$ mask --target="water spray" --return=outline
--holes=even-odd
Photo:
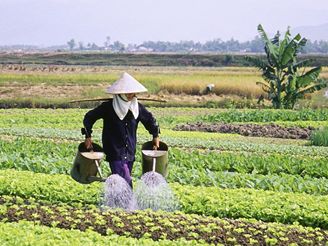
[[[123,209],[127,211],[133,211],[137,209],[137,205],[135,197],[131,187],[130,186],[126,181],[126,180],[117,174],[113,174],[108,177],[105,182],[104,187],[104,191],[102,205],[106,207],[114,209],[118,208],[119,209]]]
[[[160,142],[159,150],[152,150],[152,142],[147,142],[142,146],[143,168],[143,174],[137,182],[135,191],[135,195],[139,209],[146,209],[170,211],[174,211],[179,209],[179,203],[175,197],[173,192],[166,181],[165,177],[167,176],[168,152],[168,148],[166,144],[162,142]]]

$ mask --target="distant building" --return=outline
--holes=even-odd
[[[153,52],[153,49],[152,48],[148,48],[143,46],[138,46],[136,51],[143,52]]]

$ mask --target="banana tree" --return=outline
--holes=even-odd
[[[316,67],[309,70],[305,69],[309,64],[309,60],[305,60],[300,62],[297,61],[297,55],[301,48],[306,44],[307,40],[298,34],[292,38],[288,28],[282,40],[280,40],[280,35],[279,31],[272,39],[269,39],[261,24],[258,27],[258,31],[265,44],[266,61],[255,57],[245,57],[248,61],[257,67],[262,71],[262,76],[265,82],[257,82],[268,95],[268,97],[272,102],[274,108],[285,108],[292,109],[299,98],[304,98],[305,94],[311,93],[327,86],[326,82],[318,78],[321,71],[321,67]]]

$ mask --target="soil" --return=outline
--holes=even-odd
[[[318,245],[324,241],[327,242],[328,238],[328,234],[322,229],[316,229],[317,234],[309,233],[297,228],[289,228],[283,229],[283,236],[279,237],[270,224],[262,222],[251,222],[229,219],[221,219],[210,217],[194,216],[191,221],[189,217],[182,214],[165,214],[150,212],[144,212],[140,214],[137,212],[125,212],[117,210],[110,210],[103,212],[97,209],[77,208],[68,205],[52,204],[26,200],[17,202],[15,196],[11,198],[0,196],[0,205],[6,205],[7,209],[0,213],[0,221],[15,222],[22,220],[33,221],[42,225],[67,229],[77,229],[83,231],[89,229],[97,232],[103,235],[107,235],[110,230],[119,235],[123,235],[135,238],[140,238],[147,233],[151,239],[156,241],[165,238],[169,240],[175,240],[183,238],[187,240],[202,240],[208,243],[215,244],[231,244],[248,245],[250,239],[255,240],[257,245],[267,245],[267,239],[272,239],[276,241],[276,245],[288,245],[292,243],[296,245],[302,245],[303,240],[309,240],[312,245]]]
[[[310,139],[311,131],[315,129],[312,127],[305,128],[297,127],[283,127],[276,124],[261,125],[255,124],[228,124],[224,123],[216,124],[218,123],[210,124],[199,122],[197,123],[190,123],[178,125],[173,130],[182,131],[197,131],[208,132],[231,133],[236,133],[244,136],[265,137],[277,138],[294,139]]]
[[[110,97],[110,95],[105,93],[107,86],[102,84],[98,85],[52,85],[46,84],[28,85],[24,85],[12,83],[9,85],[0,85],[0,99],[30,98],[57,99],[70,99],[74,100],[83,99],[89,99],[103,97],[103,98]],[[204,95],[171,94],[164,91],[162,91],[155,95],[149,94],[142,94],[138,97],[145,98],[150,98],[164,100],[169,103],[186,104],[203,104],[210,101],[217,102],[226,100],[230,97],[227,96],[220,96],[212,94]],[[93,92],[97,91],[101,96],[86,96],[90,91]]]
[[[11,83],[11,85],[0,86],[0,99],[24,98],[47,98],[51,99],[56,98],[70,98],[82,95],[85,91],[99,89],[100,92],[105,90],[104,86],[92,86],[70,85],[64,85],[58,86],[42,84],[40,85],[15,85],[15,83]]]

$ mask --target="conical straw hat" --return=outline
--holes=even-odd
[[[106,92],[112,94],[118,94],[133,93],[137,93],[146,92],[147,90],[145,87],[134,78],[130,75],[128,73],[124,72],[120,78],[120,79],[115,82],[109,87],[107,88]]]

